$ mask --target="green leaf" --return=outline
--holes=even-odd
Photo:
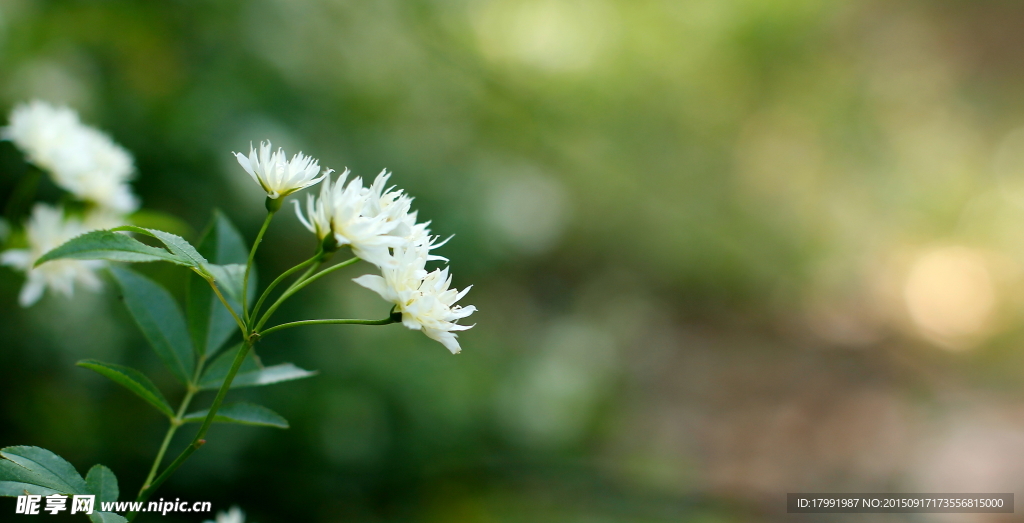
[[[92,493],[96,495],[96,503],[105,502],[116,502],[119,496],[119,489],[116,477],[110,469],[102,465],[98,464],[92,467],[88,472],[85,479],[87,485]]]
[[[170,233],[154,229],[150,229],[129,225],[113,228],[112,231],[128,231],[148,235],[159,240],[174,254],[188,261],[188,265],[194,267],[201,268],[209,262],[188,242],[181,237]]]
[[[222,406],[214,417],[214,422],[234,423],[248,425],[273,427],[286,429],[290,426],[284,418],[267,408],[256,404],[243,402],[241,403],[227,404]],[[185,415],[184,422],[202,422],[210,411],[204,410]]]
[[[128,236],[109,231],[92,231],[76,237],[46,253],[35,262],[35,266],[56,259],[93,259],[124,262],[142,262],[165,261],[181,265],[191,265],[191,261],[160,248],[146,245]]]
[[[190,274],[188,284],[187,314],[191,338],[198,353],[211,355],[217,352],[237,329],[237,325],[231,315],[214,294],[208,283],[197,274]],[[227,218],[220,211],[214,211],[214,216],[198,244],[198,251],[212,263],[220,265],[243,264],[247,262],[248,251],[241,236]],[[255,271],[250,271],[250,291],[256,291]],[[241,306],[236,298],[233,306],[238,316],[242,316]]]
[[[0,457],[5,458],[0,464],[0,495],[7,496],[23,495],[25,490],[32,494],[47,495],[57,493],[72,495],[77,494],[82,495],[91,493],[85,481],[70,463],[48,450],[31,446],[13,446],[0,449]]]
[[[93,370],[123,386],[153,406],[162,413],[170,418],[174,418],[174,411],[160,391],[144,374],[137,370],[129,367],[92,360],[81,360],[76,364],[81,367]]]
[[[128,523],[128,520],[122,516],[112,512],[108,512],[94,511],[89,517],[92,523]]]
[[[129,270],[119,267],[111,267],[110,270],[121,289],[126,306],[152,347],[163,362],[182,383],[187,383],[191,380],[194,367],[194,353],[184,318],[176,302],[166,289],[149,279]]]
[[[60,491],[54,489],[41,486],[44,481],[36,475],[30,472],[26,469],[8,460],[0,460],[0,496],[16,496],[28,494],[35,495],[43,495],[43,496],[60,493]]]
[[[245,264],[233,264],[223,265],[207,264],[206,268],[208,272],[213,278],[215,283],[221,291],[225,298],[232,306],[240,317],[241,315],[241,296],[243,288],[243,284],[245,268]]]
[[[230,349],[226,350],[210,362],[206,367],[202,376],[199,381],[199,386],[204,389],[219,388],[220,384],[227,375],[239,348],[242,344],[235,344]],[[238,374],[255,371],[261,370],[261,365],[257,362],[253,354],[253,351],[249,351],[239,369]],[[215,382],[217,383],[210,388],[209,384]]]
[[[260,386],[310,377],[316,375],[317,371],[309,371],[300,368],[291,363],[285,363],[267,367],[263,367],[258,363],[250,351],[231,384],[231,388],[236,388]],[[201,390],[213,390],[218,389],[229,371],[237,351],[237,346],[233,349],[225,352],[211,363],[199,381],[198,385]]]

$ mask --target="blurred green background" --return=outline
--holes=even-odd
[[[1,0],[0,5],[0,111],[34,98],[68,104],[135,154],[143,207],[180,216],[196,236],[215,207],[224,210],[251,241],[263,217],[262,193],[229,154],[264,139],[367,178],[388,167],[438,234],[457,236],[444,247],[458,286],[475,285],[465,301],[480,308],[456,358],[421,334],[398,327],[325,326],[285,331],[258,346],[265,363],[288,361],[322,372],[313,379],[234,394],[264,403],[291,420],[290,431],[215,426],[206,445],[158,494],[166,499],[210,500],[218,510],[237,503],[257,522],[631,522],[784,520],[785,492],[1023,492],[1024,469],[1024,5],[1011,1],[611,0],[163,0]],[[15,303],[22,276],[0,270],[0,443],[42,445],[84,469],[100,461],[117,472],[126,496],[139,487],[166,425],[146,404],[73,362],[86,356],[145,368],[168,392],[175,389],[112,291],[51,296],[25,311]],[[372,270],[364,265],[346,270],[283,307],[280,319],[382,316],[388,305],[348,280]],[[262,275],[273,275],[306,258],[313,240],[287,212],[273,224],[256,261]],[[0,199],[5,200],[26,168],[17,149],[0,142]],[[180,291],[185,270],[147,266],[145,273]],[[166,522],[202,519],[167,515]]]

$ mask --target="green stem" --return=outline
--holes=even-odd
[[[195,384],[198,380],[202,372],[206,358],[203,354],[197,363],[193,378],[189,384],[185,395],[174,418],[170,419],[171,423],[147,477],[140,490],[140,494],[151,484],[162,461],[171,440],[179,427],[183,424],[182,419],[190,403],[198,389]]]
[[[379,320],[355,319],[320,319],[296,321],[277,325],[266,330],[260,333],[261,338],[273,332],[293,327],[308,325],[335,324],[349,324],[372,325],[386,325],[400,321],[400,316],[397,318],[393,315],[387,318]]]
[[[236,322],[242,332],[243,338],[247,337],[248,333],[246,326],[240,318],[239,318],[218,288],[215,282],[211,279],[207,279],[208,282],[216,295],[227,309]]]
[[[353,264],[359,260],[358,256],[342,262],[341,262],[315,274],[307,279],[298,281],[282,294],[268,310],[256,325],[253,330],[258,332],[280,305],[291,296],[312,282],[329,273]]]
[[[139,493],[135,502],[143,503],[158,488],[199,448],[207,442],[204,438],[212,423],[236,375],[252,345],[252,340],[247,338],[238,351],[230,369],[215,398],[201,427],[191,442],[161,474]],[[137,513],[133,512],[126,515],[129,521],[133,520]]]
[[[322,252],[318,250],[318,252],[311,258],[295,266],[278,276],[265,290],[257,301],[251,312],[250,319],[257,317],[262,305],[271,292],[279,283],[292,274],[304,267],[317,261],[322,256]],[[309,275],[309,271],[297,280],[300,281]],[[315,265],[309,269],[314,271]]]
[[[322,261],[309,267],[306,272],[303,273],[303,275],[296,279],[284,292],[290,292],[298,285],[305,281],[312,273],[316,272],[322,264]]]
[[[246,325],[249,320],[249,316],[247,304],[247,295],[249,276],[254,259],[255,254],[270,223],[275,213],[276,212],[268,209],[268,213],[263,224],[251,249],[244,274],[243,287],[241,296],[243,315]]]

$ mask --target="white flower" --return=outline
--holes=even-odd
[[[391,249],[408,246],[416,246],[425,248],[427,261],[436,260],[447,260],[440,256],[429,254],[430,250],[443,245],[447,240],[438,243],[438,237],[430,235],[429,223],[416,223],[417,212],[411,211],[412,198],[400,191],[384,187],[391,174],[385,170],[380,173],[369,188],[363,187],[361,178],[357,177],[345,184],[350,171],[346,169],[333,184],[329,179],[322,184],[319,198],[307,195],[306,214],[302,213],[300,205],[295,201],[296,212],[302,224],[321,239],[333,234],[338,246],[350,245],[355,255],[380,267],[395,266],[395,258],[391,256]]]
[[[26,308],[39,300],[47,287],[71,298],[76,284],[91,290],[99,290],[101,283],[94,271],[104,265],[103,261],[63,259],[51,261],[33,268],[33,264],[40,256],[79,235],[99,227],[107,228],[124,223],[111,214],[91,214],[83,220],[64,217],[63,209],[36,203],[26,227],[28,249],[11,249],[0,253],[0,264],[10,266],[26,273],[26,280],[19,295],[19,303]]]
[[[0,138],[10,140],[24,152],[28,160],[51,174],[56,184],[79,198],[121,213],[130,213],[138,208],[138,201],[128,184],[134,172],[134,165],[131,155],[102,132],[82,124],[74,111],[66,107],[56,107],[40,101],[17,105],[11,113],[9,125],[0,131]]]
[[[353,280],[358,284],[376,292],[387,301],[394,304],[396,312],[401,312],[403,325],[414,330],[421,330],[429,337],[441,343],[455,355],[461,351],[455,332],[473,327],[455,323],[477,311],[474,306],[463,307],[455,304],[469,291],[471,286],[461,291],[450,287],[451,279],[448,268],[438,269],[428,273],[425,268],[429,251],[420,245],[395,249],[395,263],[390,267],[382,267],[382,275],[365,275]]]
[[[276,199],[313,185],[321,181],[332,171],[327,169],[321,174],[318,161],[301,153],[295,154],[289,162],[283,148],[278,148],[277,152],[271,152],[271,146],[270,141],[262,142],[258,157],[256,148],[251,147],[248,157],[240,153],[233,153],[241,166],[264,190],[270,199]]]
[[[389,249],[401,246],[405,243],[404,239],[393,234],[400,222],[389,219],[389,213],[374,212],[372,216],[367,216],[365,212],[371,210],[369,203],[370,191],[363,187],[361,178],[355,178],[345,184],[349,171],[346,169],[333,184],[329,179],[322,184],[319,198],[315,198],[311,195],[307,195],[306,216],[302,214],[301,207],[295,201],[296,213],[301,223],[321,240],[331,234],[338,246],[349,245],[356,256],[380,267],[394,263]]]
[[[219,512],[216,517],[216,521],[208,520],[204,521],[204,523],[245,523],[245,513],[237,506],[233,506],[226,512]]]
[[[417,223],[417,211],[411,211],[412,198],[406,195],[400,190],[394,190],[394,187],[384,188],[391,174],[384,169],[377,177],[368,190],[367,201],[363,214],[367,216],[384,216],[387,222],[396,224],[394,230],[389,234],[403,238],[408,245],[425,248],[427,252],[441,246],[452,238],[438,242],[440,237],[431,235],[429,227],[430,222]],[[447,261],[445,257],[427,254],[426,261],[440,260]]]

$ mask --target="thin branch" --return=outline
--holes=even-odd
[[[401,319],[396,319],[394,315],[387,318],[378,320],[358,319],[318,319],[297,321],[276,325],[258,334],[263,337],[273,332],[293,327],[308,325],[335,324],[381,325],[385,325],[398,322]]]

